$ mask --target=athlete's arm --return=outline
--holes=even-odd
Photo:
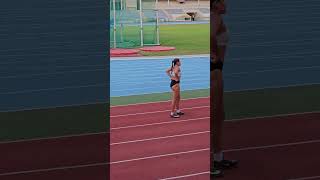
[[[171,78],[171,76],[170,72],[172,71],[171,67],[166,70],[166,74]]]
[[[174,71],[178,79],[180,80],[181,74],[181,72],[180,67],[178,67],[174,69]]]

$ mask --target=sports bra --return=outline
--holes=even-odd
[[[174,71],[172,70],[170,74],[171,74],[171,77],[178,78],[178,77]],[[181,78],[181,71],[179,74]]]

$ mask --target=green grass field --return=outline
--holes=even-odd
[[[133,104],[138,103],[155,102],[162,101],[166,101],[171,99],[171,93],[166,93],[158,93],[142,95],[137,95],[121,97],[112,97],[110,98],[110,102],[111,106],[122,105]],[[184,98],[188,98],[205,97],[209,96],[209,89],[202,89],[198,90],[191,90],[183,91],[181,92],[181,96]]]
[[[183,24],[175,25],[169,24],[171,25],[160,25],[160,41],[161,45],[166,46],[172,46],[176,48],[176,50],[167,52],[151,53],[143,53],[143,55],[150,56],[157,56],[178,55],[182,55],[205,54],[209,54],[210,43],[209,34],[210,33],[209,24]],[[126,28],[123,32],[123,36],[127,38],[123,40],[129,42],[129,40],[134,44],[127,43],[127,45],[133,45],[139,46],[140,39],[139,28],[135,26],[126,27]],[[150,26],[146,26],[144,29],[146,34],[151,34],[155,31],[154,27]],[[145,39],[145,41],[152,41],[153,35],[148,38],[150,39]],[[125,42],[123,45],[126,46]]]
[[[171,46],[176,47],[176,50],[167,52],[155,53],[144,53],[144,55],[152,56],[167,55],[181,55],[204,54],[209,54],[210,43],[210,39],[209,37],[210,33],[209,24],[182,24],[180,25],[164,25],[160,26],[160,41],[161,45],[166,46]]]

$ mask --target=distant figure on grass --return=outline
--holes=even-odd
[[[178,118],[182,115],[184,114],[184,113],[180,111],[180,98],[181,100],[180,93],[180,84],[181,72],[180,68],[181,64],[180,60],[177,58],[175,58],[172,62],[172,63],[171,67],[166,70],[167,75],[170,77],[171,81],[170,86],[172,90],[172,106],[171,110],[170,117],[174,118]]]
[[[210,96],[211,108],[210,112],[211,124],[211,148],[214,161],[213,162],[213,168],[211,171],[211,176],[216,177],[222,176],[224,170],[232,168],[236,166],[238,162],[234,160],[225,160],[223,154],[222,149],[223,123],[225,119],[223,93],[223,75],[222,71],[226,52],[226,48],[228,43],[228,30],[226,26],[223,21],[222,16],[226,11],[226,6],[224,0],[211,0],[211,21],[210,25],[211,25],[210,39],[211,44],[210,75]]]

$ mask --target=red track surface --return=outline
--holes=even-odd
[[[207,98],[198,98],[181,102],[186,113],[181,119],[172,119],[168,117],[170,102],[155,103],[112,107],[111,112],[111,180],[143,180],[166,179],[208,180],[209,160],[209,102]],[[232,170],[226,171],[223,179],[230,180],[278,180],[320,176],[320,153],[320,113],[309,113],[298,115],[291,115],[275,117],[237,120],[229,121],[225,124],[224,148],[226,157],[240,160],[239,168]],[[54,138],[48,139],[6,143],[0,143],[0,180],[9,180],[31,179],[36,180],[99,180],[107,178],[107,155],[106,145],[108,141],[106,134]]]
[[[106,144],[108,141],[107,135],[103,133],[101,134],[95,134],[79,136],[54,138],[50,139],[34,140],[17,142],[3,143],[0,144],[0,180],[23,180],[27,179],[38,180],[68,180],[72,179],[83,180],[97,180],[106,179],[108,157],[106,153]]]
[[[182,103],[186,113],[181,119],[172,119],[168,117],[169,113],[170,102],[155,103],[113,107],[111,111],[111,180],[126,180],[129,176],[131,180],[150,179],[169,179],[206,180],[210,179],[208,174],[209,166],[209,102],[207,97],[198,99],[186,100]],[[232,180],[277,180],[316,176],[320,176],[320,170],[317,166],[320,162],[320,156],[316,156],[320,149],[320,113],[306,113],[306,114],[250,119],[233,120],[225,123],[224,149],[226,157],[240,160],[240,164],[237,169],[226,171],[223,179]]]
[[[139,53],[140,50],[138,49],[126,49],[118,48],[114,48],[110,50],[110,56],[113,57],[129,57],[142,56]]]
[[[176,49],[175,47],[159,46],[150,46],[148,47],[144,47],[140,48],[140,50],[148,52],[158,52],[167,51],[171,51]]]

